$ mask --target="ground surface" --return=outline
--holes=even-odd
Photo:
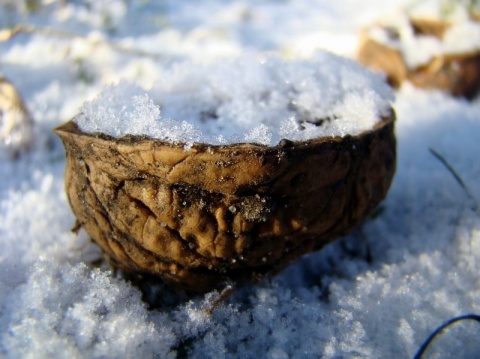
[[[63,190],[64,150],[50,129],[75,116],[84,101],[92,99],[106,85],[126,78],[148,88],[174,63],[191,59],[209,60],[219,56],[235,56],[245,52],[277,52],[286,57],[310,57],[318,47],[353,58],[360,27],[396,9],[400,2],[347,0],[337,1],[202,1],[164,2],[105,0],[92,2],[70,1],[62,8],[55,0],[28,13],[16,2],[5,0],[0,1],[0,29],[22,24],[52,29],[45,34],[21,34],[0,44],[0,71],[18,87],[35,121],[35,147],[15,161],[0,159],[0,357],[13,358],[103,358],[136,357],[251,358],[261,356],[267,358],[410,358],[431,331],[451,317],[468,313],[480,313],[480,218],[477,201],[462,188],[451,173],[429,150],[437,151],[455,168],[473,196],[480,199],[480,142],[480,102],[455,99],[443,93],[420,91],[406,84],[396,94],[394,106],[397,113],[398,163],[396,178],[378,216],[367,221],[354,234],[296,262],[279,275],[256,286],[240,288],[210,316],[203,310],[214,293],[188,301],[161,287],[156,310],[148,310],[137,289],[104,266],[95,267],[90,263],[99,257],[98,250],[81,231],[78,236],[70,232],[74,221]],[[430,358],[470,358],[480,351],[477,323],[461,323],[434,344]]]

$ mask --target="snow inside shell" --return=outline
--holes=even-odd
[[[313,59],[289,61],[276,57],[248,56],[205,64],[183,63],[166,72],[159,83],[149,91],[124,83],[108,87],[92,101],[84,104],[81,115],[74,120],[84,132],[105,134],[118,138],[127,135],[141,135],[177,143],[185,143],[187,147],[199,142],[217,145],[248,142],[274,146],[283,138],[298,141],[327,136],[355,135],[372,128],[381,117],[388,115],[393,97],[392,92],[381,75],[372,73],[350,60],[325,52],[319,52]]]

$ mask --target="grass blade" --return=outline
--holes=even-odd
[[[435,158],[437,158],[447,169],[453,176],[458,183],[463,189],[467,195],[474,203],[474,210],[478,210],[478,202],[468,187],[450,163],[438,152],[432,148],[429,148],[429,150]]]

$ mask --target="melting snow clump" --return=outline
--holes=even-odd
[[[284,60],[278,57],[260,57],[248,56],[205,64],[183,63],[176,66],[162,76],[162,80],[149,91],[124,83],[106,88],[96,99],[83,105],[81,114],[75,120],[81,130],[88,133],[101,133],[118,138],[127,135],[140,135],[190,146],[194,143],[207,143],[215,145],[223,145],[241,142],[250,142],[273,146],[284,138],[295,141],[300,141],[327,136],[355,135],[372,128],[381,117],[389,114],[393,94],[381,75],[370,72],[353,61],[325,52],[319,52],[312,60]]]

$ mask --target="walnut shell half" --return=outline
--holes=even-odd
[[[455,96],[472,99],[480,92],[480,51],[474,50],[467,53],[438,55],[426,64],[413,69],[409,69],[400,51],[370,38],[363,32],[357,55],[357,60],[365,66],[384,73],[390,85],[397,88],[405,81],[409,81],[418,88],[443,90]],[[434,24],[418,21],[412,23],[415,31],[420,34],[428,34],[441,38],[446,26],[437,25],[433,28]],[[432,28],[428,28],[430,24]]]
[[[117,139],[83,133],[72,120],[54,130],[62,138],[67,154],[66,189],[71,206],[79,222],[110,259],[113,265],[127,272],[155,275],[172,285],[189,291],[200,292],[211,290],[227,279],[256,278],[263,274],[278,271],[303,254],[318,249],[337,238],[350,232],[385,196],[394,175],[396,159],[396,144],[394,134],[394,111],[390,116],[381,120],[373,129],[356,136],[321,138],[304,142],[281,141],[279,145],[270,147],[253,144],[238,144],[223,146],[195,145],[186,151],[182,146],[148,138],[134,137]]]

